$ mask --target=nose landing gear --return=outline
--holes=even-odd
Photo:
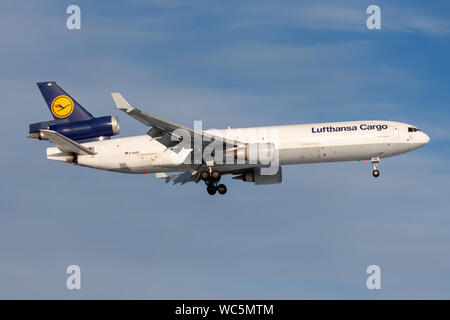
[[[372,173],[374,177],[378,177],[380,175],[380,171],[378,169],[378,165],[380,161],[380,159],[379,157],[375,157],[371,159],[372,163],[373,172]]]
[[[209,167],[207,171],[206,170],[201,172],[200,175],[201,179],[204,181],[207,186],[207,190],[208,194],[212,195],[216,194],[218,190],[219,194],[224,195],[227,191],[227,187],[223,184],[218,184],[221,178],[221,174],[220,172]]]

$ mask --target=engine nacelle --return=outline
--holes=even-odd
[[[235,179],[244,180],[242,181],[249,182],[253,182],[257,185],[276,184],[278,184],[282,182],[282,170],[281,166],[280,166],[275,174],[271,175],[265,175],[261,173],[261,168],[255,168],[245,172],[241,175],[234,178]]]
[[[103,116],[105,117],[94,118],[89,120],[70,122],[54,121],[50,121],[31,124],[30,127],[31,138],[37,138],[41,140],[48,140],[42,132],[40,132],[40,129],[46,129],[55,131],[73,140],[81,140],[99,137],[110,137],[118,134],[120,130],[119,121],[117,117],[113,116]]]
[[[234,150],[234,158],[238,160],[238,163],[242,163],[259,164],[267,165],[271,162],[275,155],[276,149],[274,143],[254,143],[250,144],[246,144],[235,149]]]

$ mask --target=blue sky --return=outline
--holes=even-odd
[[[450,298],[448,243],[450,239],[449,159],[450,3],[442,1],[347,1],[340,3],[333,1],[133,1],[3,1],[0,5],[0,77],[3,124],[0,129],[4,147],[0,201],[0,298],[168,298],[317,298],[334,299],[357,298]],[[255,186],[225,178],[229,191],[225,197],[210,197],[199,183],[173,187],[154,178],[97,171],[44,160],[47,142],[26,139],[28,124],[51,118],[35,82],[55,80],[94,115],[119,115],[122,136],[146,133],[146,127],[114,110],[110,92],[119,90],[130,102],[148,112],[189,126],[200,119],[210,128],[372,119],[396,120],[417,125],[432,137],[426,148],[382,161],[380,179],[372,179],[370,165],[363,162],[285,166],[283,185]],[[65,268],[74,263],[82,269],[82,289],[76,292],[65,289]],[[367,291],[365,269],[373,263],[382,267],[382,290]],[[382,14],[382,30],[370,31],[365,27],[367,5],[379,4]],[[82,30],[66,30],[67,5],[79,4],[82,14]]]

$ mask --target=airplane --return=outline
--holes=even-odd
[[[204,130],[195,125],[193,129],[147,113],[130,105],[119,92],[111,92],[116,108],[150,128],[145,135],[120,138],[111,138],[119,133],[119,119],[115,116],[94,117],[54,81],[36,83],[55,120],[30,124],[28,137],[43,140],[49,140],[55,146],[47,148],[47,159],[98,169],[131,174],[146,174],[155,173],[156,177],[175,184],[184,184],[188,182],[204,182],[210,195],[227,193],[227,187],[219,182],[223,175],[234,175],[233,179],[251,182],[257,185],[277,184],[282,182],[282,166],[286,165],[311,163],[370,160],[372,165],[372,175],[377,178],[380,174],[378,167],[381,159],[405,153],[419,148],[427,144],[430,140],[429,136],[413,125],[393,121],[371,120],[289,125],[231,129],[233,128]]]

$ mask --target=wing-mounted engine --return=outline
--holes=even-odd
[[[258,165],[269,165],[276,155],[276,146],[272,143],[246,143],[244,144],[239,144],[238,146],[224,151],[224,156],[228,157],[232,156],[238,162],[236,163],[242,164],[246,163]]]
[[[275,174],[270,175],[264,174],[260,171],[263,169],[259,167],[250,169],[251,170],[246,171],[239,175],[232,178],[235,179],[242,180],[246,182],[253,182],[257,185],[276,184],[278,184],[282,182],[282,170],[281,166],[280,166]]]

